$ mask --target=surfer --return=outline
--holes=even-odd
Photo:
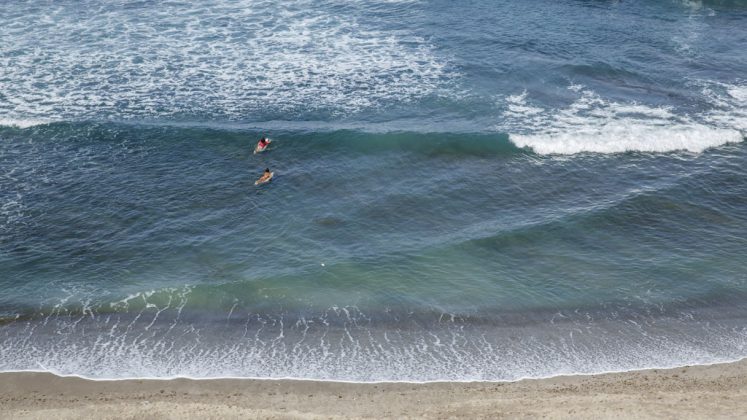
[[[266,147],[270,144],[271,140],[270,140],[263,136],[259,141],[256,146],[254,150],[254,154],[264,151]]]
[[[269,168],[266,168],[264,172],[260,178],[256,181],[255,180],[255,185],[263,184],[264,183],[269,182],[272,178],[274,173],[269,170]]]

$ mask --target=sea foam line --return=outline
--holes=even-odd
[[[37,373],[47,373],[63,378],[77,378],[97,382],[142,380],[161,381],[169,381],[181,379],[196,381],[235,380],[270,381],[293,381],[362,384],[385,384],[389,383],[418,384],[445,383],[510,383],[528,380],[540,380],[564,377],[580,377],[639,372],[654,370],[673,370],[687,367],[710,366],[738,363],[747,360],[747,356],[727,359],[721,359],[699,363],[689,363],[683,362],[664,365],[652,365],[648,367],[616,370],[604,370],[589,372],[578,372],[551,374],[542,376],[529,376],[502,380],[480,379],[456,379],[414,380],[355,380],[297,377],[290,376],[285,377],[233,376],[222,376],[198,377],[185,375],[165,376],[94,377],[83,374],[65,374],[38,364],[41,369],[0,370],[0,374]]]
[[[255,323],[253,338],[230,326],[200,328],[187,321],[174,330],[167,319],[155,324],[140,312],[135,323],[106,336],[110,321],[99,317],[80,320],[57,317],[31,334],[20,324],[9,324],[0,329],[0,371],[20,371],[42,369],[60,374],[72,374],[99,379],[154,378],[209,378],[302,379],[359,382],[515,381],[523,379],[716,363],[744,357],[745,331],[734,331],[732,324],[715,326],[705,319],[692,321],[689,317],[662,319],[642,325],[638,323],[563,323],[528,334],[526,328],[445,326],[429,332],[399,328],[373,329],[352,323],[334,329],[318,323],[310,337],[305,327],[273,322]],[[520,343],[506,342],[505,337],[512,334],[524,336]],[[105,334],[108,344],[102,347],[101,339]],[[620,336],[610,337],[610,331],[620,332]],[[661,331],[678,332],[670,336]]]

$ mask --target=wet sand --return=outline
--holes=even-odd
[[[32,418],[112,418],[391,418],[416,417],[439,418],[514,418],[518,417],[581,418],[747,418],[747,359],[735,363],[583,376],[570,376],[505,383],[461,383],[451,382],[418,384],[396,383],[360,384],[315,381],[222,379],[212,380],[140,380],[94,381],[45,373],[0,373],[0,417],[17,419]]]

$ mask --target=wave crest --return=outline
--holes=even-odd
[[[48,120],[36,119],[20,119],[0,118],[0,127],[11,127],[23,129],[32,127],[52,123]]]
[[[623,104],[604,99],[592,91],[584,90],[582,86],[572,85],[569,89],[580,92],[581,97],[565,109],[548,110],[528,104],[526,92],[520,95],[509,96],[506,100],[508,109],[504,114],[506,122],[502,128],[511,132],[510,139],[516,146],[530,149],[537,153],[547,155],[568,155],[582,153],[597,153],[652,152],[657,153],[677,151],[702,152],[710,148],[743,141],[747,124],[747,115],[742,111],[744,99],[732,92],[741,92],[742,87],[732,87],[728,91],[729,96],[723,95],[720,108],[700,115],[692,116],[676,114],[670,107],[655,107],[639,104]]]

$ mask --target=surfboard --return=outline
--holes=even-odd
[[[274,173],[275,172],[270,172],[270,176],[265,180],[261,181],[259,180],[255,181],[254,185],[261,185],[269,182],[273,179]]]
[[[260,153],[266,150],[271,142],[273,141],[269,139],[266,140],[268,140],[264,147],[260,147],[259,144],[256,145],[254,150],[254,154]]]

